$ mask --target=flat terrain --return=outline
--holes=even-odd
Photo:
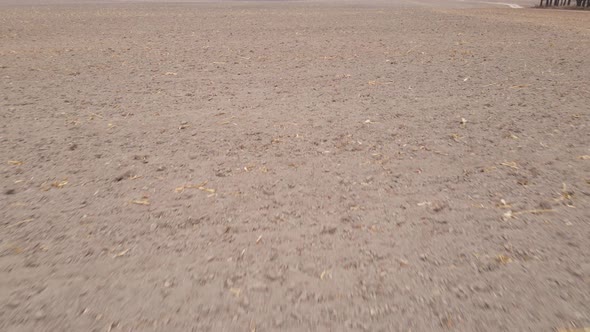
[[[163,0],[0,0],[0,5],[37,5],[86,4],[106,4],[110,5],[119,4],[194,4],[231,3],[235,4],[242,3],[289,3],[310,4],[308,3],[323,4],[354,4],[366,6],[374,6],[376,5],[392,7],[418,7],[422,6],[433,7],[460,8],[479,7],[497,7],[524,6],[531,7],[539,3],[537,0],[372,0],[368,1],[364,0],[257,0]]]
[[[460,5],[451,0],[430,6],[423,0],[386,3],[283,2],[21,5],[0,8],[0,331],[554,331],[558,329],[590,327],[590,18],[589,12],[518,9],[490,4]]]

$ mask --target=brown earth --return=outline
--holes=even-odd
[[[367,4],[288,3],[132,4],[39,6],[5,6],[0,8],[0,326],[1,331],[492,331],[549,331],[590,326],[590,92],[590,16],[584,12],[538,10],[426,8]]]

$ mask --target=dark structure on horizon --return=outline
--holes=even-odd
[[[540,0],[540,7],[544,7],[563,6],[571,6],[571,4],[572,0]],[[576,6],[579,7],[590,7],[590,0],[575,0],[576,2]]]

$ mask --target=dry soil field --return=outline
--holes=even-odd
[[[0,15],[0,331],[538,331],[590,327],[590,12],[524,9],[456,3],[429,5],[427,0],[376,3],[285,2],[10,5],[4,0]]]

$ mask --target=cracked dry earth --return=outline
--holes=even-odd
[[[259,3],[58,5],[0,7],[0,299],[0,331],[552,331],[590,327],[590,152],[589,145],[590,21],[588,13],[541,10],[421,8],[327,3]]]

